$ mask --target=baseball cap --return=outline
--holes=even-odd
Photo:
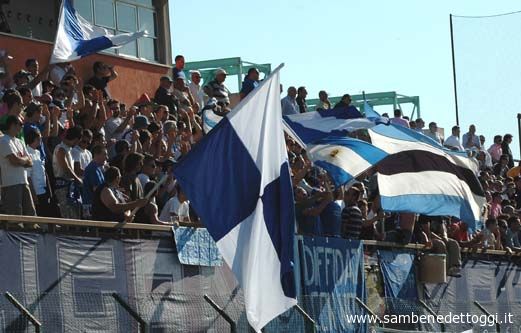
[[[199,74],[197,75],[201,76],[201,74],[199,70],[192,70],[191,69],[190,74]]]
[[[172,79],[168,76],[162,76],[160,79],[160,81],[167,81],[172,82]]]
[[[220,68],[215,71],[215,75],[217,75],[222,74],[227,75],[227,73],[224,69]]]
[[[186,76],[184,72],[182,71],[180,71],[176,73],[175,72],[174,79],[178,80],[176,79],[181,79],[186,80]]]
[[[148,127],[149,125],[149,121],[147,117],[142,115],[139,115],[135,117],[134,126],[135,129],[143,129]]]

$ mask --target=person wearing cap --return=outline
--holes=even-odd
[[[122,136],[122,139],[127,141],[127,142],[131,143],[132,132],[137,131],[144,130],[142,129],[147,129],[150,124],[149,120],[146,116],[142,115],[138,115],[134,117],[134,124],[132,128],[127,130]]]
[[[174,79],[174,81],[178,74],[178,73],[182,72],[184,76],[185,74],[183,70],[184,70],[185,63],[185,59],[183,55],[176,55],[175,59],[174,60],[175,64],[173,69],[172,71]]]
[[[453,126],[452,129],[452,135],[448,137],[447,138],[444,143],[444,146],[452,150],[459,151],[464,151],[464,149],[460,142],[459,138],[460,134],[460,130],[459,126]]]
[[[93,86],[98,90],[103,91],[104,98],[110,97],[107,87],[109,82],[114,80],[118,77],[118,73],[114,70],[114,66],[112,66],[100,61],[96,61],[93,65],[93,69],[94,75],[93,77],[89,79],[87,83]]]
[[[217,102],[225,107],[230,105],[230,99],[229,97],[231,93],[228,89],[224,84],[227,74],[225,70],[220,68],[216,70],[215,74],[215,78],[203,87],[205,93],[211,98],[213,97],[216,98]]]
[[[189,88],[186,85],[186,78],[183,71],[179,71],[176,75],[173,86],[173,94],[177,99],[179,103],[179,110],[186,111],[190,109],[197,113],[199,111],[199,107],[191,93]]]
[[[189,89],[195,101],[199,108],[199,110],[202,110],[205,105],[205,94],[200,84],[201,80],[201,73],[197,70],[195,70],[190,72],[191,76],[191,80],[188,86]]]
[[[240,92],[240,101],[244,98],[259,85],[259,70],[256,68],[250,68],[248,71],[247,75],[244,80]]]
[[[160,79],[160,83],[155,93],[154,98],[154,102],[160,105],[164,105],[168,107],[170,113],[176,113],[178,108],[179,103],[176,97],[172,93],[172,84],[173,82],[170,77],[166,76],[162,76]]]
[[[329,101],[327,92],[323,90],[321,90],[318,95],[319,95],[319,101],[316,106],[315,109],[316,111],[320,111],[327,110],[331,109],[331,102]]]

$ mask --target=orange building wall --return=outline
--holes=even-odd
[[[109,90],[113,98],[130,105],[134,103],[143,93],[146,93],[152,98],[159,84],[159,80],[161,76],[171,73],[170,68],[164,65],[159,65],[115,56],[99,54],[95,54],[79,60],[72,62],[72,64],[81,78],[86,81],[93,76],[92,69],[92,64],[96,61],[102,61],[114,65],[118,75],[117,79],[109,83]],[[11,35],[0,33],[0,49],[7,49],[8,53],[15,59],[9,60],[9,68],[12,74],[19,70],[24,68],[25,60],[29,58],[35,58],[40,62],[40,71],[48,64],[52,50],[52,44],[47,42],[40,41],[22,38]]]

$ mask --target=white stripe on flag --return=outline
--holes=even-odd
[[[446,152],[441,149],[422,142],[415,142],[397,139],[377,133],[370,129],[369,130],[372,144],[381,149],[389,154],[393,154],[405,151],[416,150],[420,150],[430,152],[446,158],[454,164],[471,170],[476,174],[479,172],[479,165],[476,160],[463,156]]]
[[[297,303],[296,299],[285,297],[280,283],[273,283],[274,277],[280,276],[281,266],[277,253],[274,249],[264,220],[262,199],[258,199],[256,210],[216,243],[223,257],[227,263],[232,263],[231,267],[244,293],[248,321],[255,328],[260,329],[273,319]]]
[[[313,145],[308,147],[308,151],[312,160],[316,161],[320,160],[328,162],[344,170],[355,177],[370,168],[372,165],[358,154],[349,148],[337,145]]]
[[[403,173],[388,175],[378,174],[378,185],[380,195],[390,197],[406,195],[438,195],[457,196],[467,200],[471,208],[476,220],[479,220],[481,213],[481,208],[485,203],[485,199],[473,193],[467,183],[463,181],[453,174],[439,171],[421,171],[423,172]]]

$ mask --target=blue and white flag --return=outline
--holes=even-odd
[[[364,101],[364,111],[365,117],[372,120],[376,120],[382,118],[380,114],[376,112],[370,104],[365,100]]]
[[[203,130],[205,134],[207,134],[224,118],[221,116],[216,114],[212,109],[208,108],[209,109],[203,109],[202,114]],[[216,102],[215,98],[211,98],[207,105],[211,105],[209,104],[213,102],[210,100],[215,100],[215,104],[217,103]]]
[[[333,109],[329,110],[309,112],[299,114],[289,115],[283,117],[286,129],[291,136],[298,141],[301,146],[305,147],[306,145],[329,136],[344,136],[351,132],[361,129],[366,129],[375,126],[375,121],[365,118],[346,118],[345,113],[340,109]]]
[[[388,154],[367,142],[356,139],[345,137],[329,137],[318,141],[307,147],[310,159],[318,166],[326,170],[332,179],[336,187],[344,185],[372,167],[387,156]]]
[[[296,304],[296,291],[293,270],[293,243],[295,223],[293,193],[283,130],[281,106],[280,101],[279,67],[225,117],[180,161],[174,172],[179,183],[215,241],[225,261],[233,271],[244,292],[247,318],[252,327],[258,331],[273,319]]]
[[[116,46],[120,46],[136,40],[145,35],[145,31],[140,31],[133,33],[126,33],[113,35],[105,29],[99,26],[95,26],[79,15],[73,7],[70,0],[63,0],[60,11],[57,34],[52,54],[50,63],[55,63],[68,62],[79,59],[85,56]]]
[[[442,147],[437,143],[429,138],[405,127],[392,125],[377,125],[369,130],[372,144],[390,155],[377,164],[378,184],[383,209],[389,211],[418,213],[433,216],[453,216],[458,217],[468,224],[471,229],[475,229],[480,224],[482,209],[485,203],[484,193],[477,176],[479,169],[477,160],[468,157],[465,152],[454,152]]]

